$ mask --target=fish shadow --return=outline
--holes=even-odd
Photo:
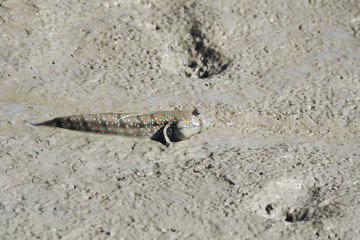
[[[164,136],[164,130],[165,126],[161,128],[155,133],[151,136],[151,140],[159,142],[166,146],[168,146]],[[179,140],[175,138],[174,134],[173,133],[174,131],[177,127],[177,123],[172,123],[168,128],[167,130],[167,134],[171,142],[178,142]]]

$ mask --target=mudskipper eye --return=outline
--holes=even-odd
[[[193,115],[197,117],[200,113],[196,108],[192,113]]]

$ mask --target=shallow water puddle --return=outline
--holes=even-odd
[[[319,51],[317,54],[308,56],[302,63],[286,66],[285,65],[283,69],[285,73],[290,81],[296,81],[302,79],[307,75],[319,71],[313,66],[321,64],[326,67],[347,58],[360,58],[360,53],[358,43],[352,35],[348,32],[342,29],[330,27],[320,36],[320,38],[332,43],[331,46],[323,49],[319,46]]]
[[[21,115],[21,112],[25,109],[25,105],[23,104],[4,103],[0,103],[0,106],[4,112],[8,115]]]

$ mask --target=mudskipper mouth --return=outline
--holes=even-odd
[[[202,117],[198,120],[200,120],[200,126],[201,124],[200,128],[200,132],[204,132],[203,131],[208,129],[210,126],[210,122],[206,119],[203,117]]]

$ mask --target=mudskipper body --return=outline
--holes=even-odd
[[[116,134],[124,136],[145,137],[151,137],[151,139],[163,142],[167,146],[169,146],[171,142],[181,141],[199,133],[207,127],[206,121],[200,117],[200,114],[196,108],[194,111],[166,111],[143,114],[110,113],[78,115],[56,118],[45,122],[32,124],[37,126],[42,125],[82,131],[95,132],[106,134]]]

